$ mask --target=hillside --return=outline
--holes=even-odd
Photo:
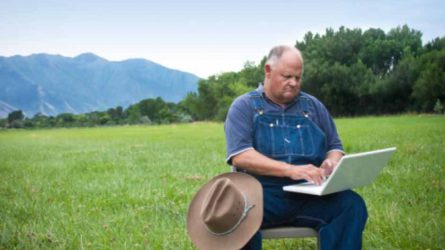
[[[131,59],[123,61],[109,61],[91,53],[85,53],[73,58],[58,55],[38,54],[26,56],[0,57],[0,117],[5,117],[12,109],[22,109],[28,117],[40,112],[46,115],[54,115],[67,112],[72,113],[82,113],[97,110],[105,110],[112,107],[121,106],[125,107],[146,98],[160,97],[169,102],[178,102],[189,92],[196,91],[197,87],[198,77],[192,74],[171,69],[144,59]]]

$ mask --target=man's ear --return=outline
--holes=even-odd
[[[269,64],[265,64],[264,69],[265,76],[268,78],[270,76],[271,72],[272,68],[271,70],[271,65]]]

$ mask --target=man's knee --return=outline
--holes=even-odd
[[[368,219],[368,214],[366,204],[363,198],[358,194],[352,191],[346,191],[344,192],[343,192],[341,200],[342,200],[342,204],[344,208],[350,211],[352,216],[356,219],[360,219],[363,224],[366,223],[367,217]]]

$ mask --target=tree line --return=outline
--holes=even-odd
[[[348,116],[390,114],[413,112],[431,112],[442,113],[445,99],[445,37],[437,38],[422,46],[421,32],[411,29],[407,25],[392,29],[386,33],[382,30],[373,28],[363,31],[359,29],[350,29],[342,27],[336,31],[329,29],[322,35],[309,32],[305,34],[303,41],[297,41],[295,46],[301,50],[304,58],[304,72],[302,82],[302,90],[307,92],[321,100],[334,116]],[[258,65],[248,62],[240,72],[232,72],[210,77],[199,82],[198,93],[189,93],[183,101],[193,119],[204,120],[223,120],[230,104],[236,96],[255,88],[264,80],[263,69],[266,60],[265,56]]]
[[[305,34],[303,41],[297,41],[295,46],[301,50],[304,58],[304,69],[302,90],[314,95],[323,102],[334,116],[346,116],[392,114],[411,112],[443,113],[445,97],[445,37],[437,38],[422,46],[421,33],[405,25],[392,29],[386,33],[380,29],[373,28],[365,30],[341,27],[336,31],[330,28],[322,35],[309,32]],[[230,105],[236,97],[256,88],[264,77],[263,68],[267,57],[263,57],[260,63],[246,62],[242,70],[238,72],[228,72],[202,79],[198,82],[198,91],[190,93],[179,103],[167,103],[160,98],[144,100],[125,109],[118,107],[102,112],[97,111],[78,115],[65,113],[54,117],[50,116],[36,115],[32,118],[25,118],[20,111],[11,112],[6,119],[0,120],[0,127],[58,127],[130,124],[154,124],[185,122],[204,120],[223,121]]]
[[[174,103],[166,102],[159,97],[154,99],[145,99],[125,109],[120,106],[103,111],[97,111],[81,114],[62,113],[56,116],[47,116],[39,113],[30,118],[25,117],[21,110],[17,110],[9,113],[7,119],[0,119],[0,127],[9,128],[40,128],[63,127],[81,127],[102,126],[121,125],[144,124],[160,124],[179,123],[192,122],[192,117],[179,105]]]

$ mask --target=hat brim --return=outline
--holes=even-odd
[[[213,249],[217,250],[238,249],[242,248],[259,229],[262,223],[263,209],[263,194],[261,184],[253,177],[247,174],[241,173],[226,173],[215,177],[203,186],[195,195],[189,207],[187,218],[187,230],[190,237],[198,249]],[[247,216],[239,226],[233,232],[223,236],[217,236],[209,232],[200,216],[201,206],[206,195],[213,183],[220,178],[224,178],[225,177],[230,179],[246,196],[248,201],[248,205],[255,205],[249,212]]]

